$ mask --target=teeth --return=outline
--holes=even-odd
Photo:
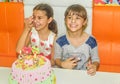
[[[76,27],[76,25],[74,24],[69,25],[72,27]]]
[[[71,27],[75,28],[77,26],[75,25],[71,25]]]

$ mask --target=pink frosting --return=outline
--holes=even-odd
[[[34,84],[38,82],[41,82],[48,78],[51,74],[51,70],[52,70],[50,62],[47,58],[44,57],[44,58],[46,61],[46,63],[44,65],[36,67],[35,69],[31,70],[24,70],[20,68],[17,68],[15,64],[16,64],[16,60],[13,64],[12,67],[12,73],[13,79],[18,81],[18,83],[23,84]],[[33,62],[29,62],[32,60],[28,60],[30,61],[25,63],[33,64],[31,63]]]
[[[29,59],[31,60],[25,60],[25,62],[24,63],[28,65],[33,65],[33,59]]]

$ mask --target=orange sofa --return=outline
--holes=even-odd
[[[10,67],[14,60],[17,58],[16,52],[15,48],[16,50],[16,44],[19,37],[22,32],[22,31],[24,24],[24,8],[23,3],[7,2],[0,2],[0,66],[3,66]]]
[[[93,34],[96,38],[98,43],[98,47],[100,59],[100,64],[99,71],[114,72],[120,72],[120,7],[118,6],[94,6],[93,9],[93,23],[92,32]]]

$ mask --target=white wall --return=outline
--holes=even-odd
[[[58,34],[60,34],[65,33],[66,29],[64,23],[64,13],[67,7],[70,5],[75,3],[83,5],[87,10],[88,14],[88,26],[86,30],[87,33],[91,34],[92,22],[92,0],[24,0],[24,5],[25,13],[25,17],[28,17],[32,15],[32,11],[33,7],[39,3],[47,3],[51,5],[53,7],[54,11],[54,17],[57,22],[58,26]]]

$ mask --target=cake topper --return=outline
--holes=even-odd
[[[40,49],[37,46],[32,46],[32,47],[23,47],[22,50],[21,49],[18,57],[19,61],[21,61],[25,67],[22,68],[26,69],[27,67],[34,67],[34,66],[37,66],[45,63],[41,61],[42,59],[40,58],[39,52],[40,53]],[[40,59],[41,59],[41,60]],[[40,61],[39,61],[40,60]],[[26,68],[25,67],[26,67]]]

